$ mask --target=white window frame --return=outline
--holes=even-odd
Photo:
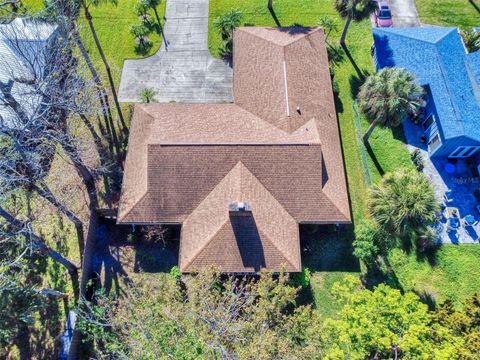
[[[449,158],[465,158],[470,157],[476,153],[480,147],[478,146],[460,146],[450,153]]]
[[[424,121],[423,121],[421,125],[424,132],[425,134],[435,123],[436,125],[436,119],[433,113],[430,114],[430,115],[426,117]],[[433,121],[432,122],[426,129],[424,129],[424,125],[431,117]]]
[[[442,144],[440,136],[438,132],[437,132],[433,134],[427,144],[429,153],[432,153],[438,149],[441,145]],[[433,147],[431,145],[434,141],[435,137],[436,138],[438,139],[438,143]]]

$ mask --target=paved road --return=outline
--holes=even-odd
[[[418,14],[416,8],[414,0],[389,0],[389,4],[392,12],[393,20],[393,27],[416,27],[421,26]]]
[[[123,102],[140,102],[140,91],[147,87],[156,90],[155,101],[162,102],[205,103],[218,102],[233,102],[232,83],[233,73],[231,68],[223,61],[212,57],[208,50],[208,6],[209,0],[168,0],[166,6],[166,20],[164,26],[164,36],[166,40],[156,54],[146,59],[134,60],[125,60],[119,90],[119,99]]]

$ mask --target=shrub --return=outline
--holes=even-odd
[[[169,273],[173,278],[177,279],[177,280],[181,278],[182,273],[180,271],[178,266],[173,266],[170,271]]]
[[[310,286],[310,281],[311,275],[310,270],[306,267],[302,267],[302,271],[297,273],[292,273],[290,277],[290,282],[293,286],[298,287],[306,288]]]
[[[139,96],[140,94],[141,101],[144,103],[150,103],[154,98],[156,94],[156,91],[151,88],[146,87],[141,90]]]
[[[363,220],[355,229],[355,239],[353,243],[354,250],[353,252],[356,257],[368,266],[370,266],[376,262],[378,256],[386,254],[389,249],[395,245],[396,239],[391,235],[382,230],[377,223],[371,220]]]
[[[411,157],[412,161],[417,169],[418,171],[422,171],[424,168],[424,159],[419,149],[416,149],[416,150],[412,152]]]
[[[233,33],[235,28],[239,26],[242,20],[243,16],[239,9],[232,9],[221,16],[216,18],[213,23],[214,28],[219,32],[222,38],[223,42],[223,46],[220,50],[221,55],[225,57],[231,56],[233,49]]]
[[[138,48],[137,51],[140,52],[146,52],[151,49],[152,44],[151,40],[147,37],[150,32],[149,28],[143,24],[135,24],[131,26],[130,31],[133,36],[134,36],[137,43]]]

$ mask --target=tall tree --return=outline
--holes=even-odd
[[[79,315],[79,325],[87,333],[94,336],[101,356],[118,356],[128,358],[149,358],[153,353],[160,357],[189,359],[206,358],[237,359],[293,359],[312,358],[318,351],[318,344],[314,344],[318,327],[314,330],[310,326],[312,318],[316,319],[310,307],[295,307],[296,289],[288,285],[286,276],[280,274],[278,280],[266,273],[261,275],[259,279],[241,279],[233,277],[222,277],[220,273],[210,269],[188,278],[184,285],[177,279],[169,277],[157,287],[146,284],[130,290],[126,299],[120,299],[115,303],[104,296],[97,297],[97,305],[85,304]],[[129,326],[125,322],[125,318],[129,318]]]
[[[402,294],[399,290],[393,289],[383,283],[373,290],[361,289],[358,278],[349,275],[343,283],[336,283],[333,288],[333,294],[343,306],[338,315],[338,319],[326,319],[323,336],[324,340],[324,357],[330,359],[350,359],[354,360],[375,359],[459,359],[458,353],[462,346],[462,339],[453,335],[449,329],[433,322],[426,305],[413,293]]]
[[[80,0],[80,4],[84,11],[85,18],[86,18],[94,40],[97,49],[104,64],[109,82],[113,98],[117,111],[122,127],[122,131],[126,134],[128,134],[128,128],[124,119],[122,111],[119,103],[115,85],[112,74],[110,66],[103,51],[103,49],[97,34],[95,27],[93,23],[93,18],[89,9],[90,5],[97,6],[107,3],[117,6],[117,0],[93,0],[89,1],[85,0]]]
[[[0,217],[10,226],[2,234],[4,238],[13,239],[16,241],[22,241],[18,245],[25,249],[34,251],[49,257],[53,260],[59,263],[65,267],[71,275],[73,280],[78,279],[78,269],[77,265],[67,258],[47,245],[44,240],[33,232],[31,221],[30,219],[26,222],[17,219],[14,215],[4,208],[0,206]]]
[[[345,23],[340,40],[340,44],[344,47],[347,33],[351,21],[360,21],[364,19],[369,17],[374,10],[377,2],[370,0],[335,0],[335,9],[344,20],[345,18]]]
[[[368,199],[368,207],[371,215],[384,230],[396,235],[405,235],[413,232],[417,234],[436,221],[436,214],[439,210],[432,185],[426,177],[421,173],[415,170],[409,170],[401,169],[394,172],[385,174],[378,184],[375,185],[371,188]]]
[[[408,115],[412,115],[418,112],[421,104],[424,92],[423,88],[416,83],[415,76],[406,70],[401,68],[384,68],[376,74],[369,76],[361,87],[358,95],[360,107],[363,112],[371,123],[363,138],[363,142],[367,143],[369,138],[375,127],[379,125],[383,127],[394,127],[400,125]]]
[[[45,157],[49,154],[39,153],[40,147],[36,147],[34,153],[19,141],[21,137],[17,132],[17,136],[7,139],[0,135],[0,194],[4,195],[16,191],[23,190],[27,192],[33,191],[52,205],[72,222],[75,227],[77,234],[80,254],[80,258],[83,258],[84,242],[84,224],[74,212],[58,198],[53,193],[45,180],[48,168],[44,163]]]

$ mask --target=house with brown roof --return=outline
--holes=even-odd
[[[234,104],[139,104],[135,106],[132,122],[121,197],[117,220],[119,224],[181,224],[179,267],[182,272],[192,272],[213,264],[222,271],[232,273],[256,272],[260,270],[297,272],[301,270],[299,224],[342,224],[351,222],[343,159],[323,30],[319,28],[279,28],[243,27],[236,30],[234,36]]]

